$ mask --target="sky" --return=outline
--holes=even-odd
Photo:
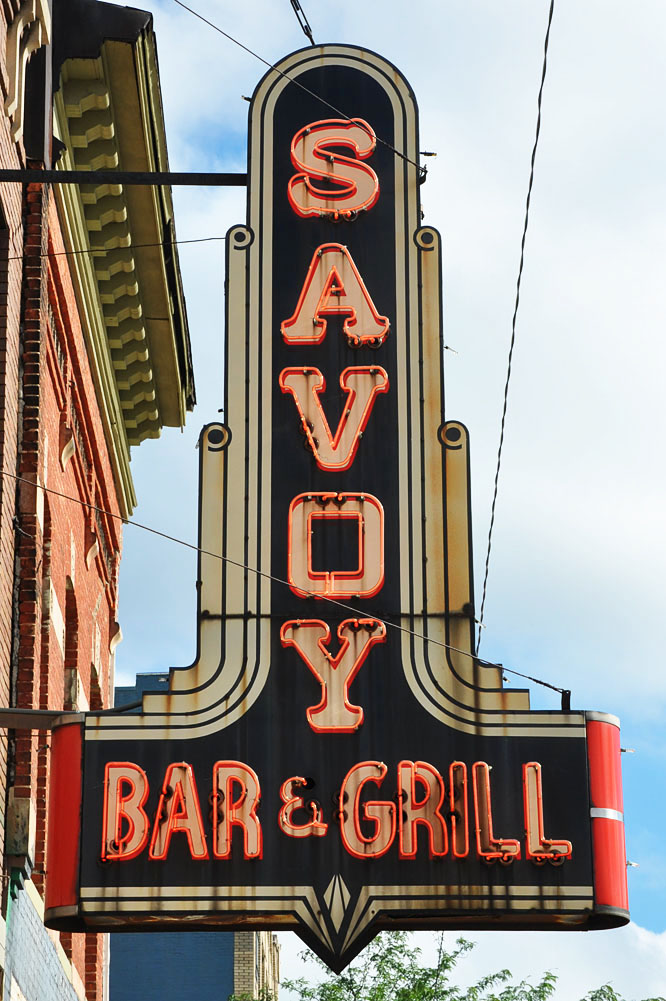
[[[556,0],[524,269],[481,653],[487,658],[572,691],[572,706],[615,713],[622,721],[623,756],[627,849],[632,924],[621,930],[583,934],[493,932],[468,936],[478,941],[467,979],[506,966],[519,978],[552,969],[561,976],[556,1001],[569,1001],[608,980],[630,1000],[666,993],[666,863],[663,855],[666,680],[662,655],[663,583],[665,568],[663,407],[666,238],[665,39],[666,7],[655,0],[629,6],[616,0]],[[548,5],[547,0],[363,0],[302,0],[317,43],[345,42],[373,49],[399,66],[417,93],[422,149],[435,150],[422,196],[425,219],[443,235],[447,418],[463,421],[470,430],[476,587],[481,586]],[[247,102],[266,67],[170,0],[142,3],[154,12],[171,169],[241,171],[246,167]],[[184,432],[169,430],[133,451],[132,468],[139,501],[134,518],[191,543],[196,540],[199,430],[222,408],[224,250],[222,241],[180,247],[199,403]],[[121,575],[120,620],[125,639],[117,651],[117,682],[131,685],[135,673],[191,664],[196,647],[195,558],[190,551],[127,526]],[[241,4],[192,0],[194,8],[271,63],[307,43],[287,0],[255,0]],[[244,189],[179,188],[174,190],[178,238],[219,237],[246,218]],[[298,976],[300,942],[283,934],[283,973]],[[558,708],[557,695],[531,684],[532,708]],[[432,936],[418,936],[425,952],[432,947]]]

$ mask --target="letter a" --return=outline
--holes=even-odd
[[[331,630],[324,621],[314,620],[288,620],[282,627],[280,635],[283,647],[293,646],[321,685],[321,698],[318,704],[307,709],[306,716],[310,727],[316,732],[328,732],[347,733],[356,731],[363,723],[364,713],[361,707],[350,704],[348,697],[348,689],[365,661],[372,646],[386,641],[386,628],[380,621],[373,619],[348,619],[341,622],[337,630],[340,646],[337,656],[333,657],[327,647],[331,639]]]
[[[319,468],[329,471],[340,471],[348,469],[353,463],[361,436],[364,431],[372,411],[376,394],[387,392],[389,387],[388,375],[384,369],[378,366],[344,368],[340,376],[340,387],[347,395],[335,435],[332,434],[319,397],[326,387],[324,376],[319,369],[306,367],[284,369],[280,374],[279,383],[283,393],[290,393],[293,397],[301,419],[302,426]]]
[[[192,859],[209,859],[195,778],[192,766],[185,762],[180,762],[169,765],[165,774],[162,790],[158,804],[149,853],[149,859],[162,860],[167,858],[172,835],[176,833],[183,833],[186,837]]]
[[[325,339],[327,327],[327,317],[338,316],[344,317],[343,331],[351,346],[357,347],[361,345],[379,346],[384,340],[389,329],[389,320],[379,314],[364,284],[360,274],[347,248],[338,243],[322,244],[314,253],[294,314],[280,325],[283,338],[287,344],[319,344]]]

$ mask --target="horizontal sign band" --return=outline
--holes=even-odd
[[[392,895],[399,897],[414,895],[431,895],[441,898],[466,896],[473,897],[495,896],[502,897],[539,897],[551,895],[561,897],[585,898],[593,896],[593,888],[589,885],[559,886],[548,887],[533,885],[501,887],[497,886],[460,886],[447,894],[435,887],[423,886],[367,886],[364,891],[376,895]],[[156,900],[158,890],[160,899],[175,900],[184,898],[202,900],[232,899],[236,897],[246,899],[247,887],[192,887],[113,887],[113,899],[103,900],[109,891],[103,887],[82,887],[81,899],[85,901],[97,900],[112,904],[120,898],[131,900]],[[306,896],[313,888],[305,886],[283,887],[259,887],[257,893],[264,899]]]
[[[620,721],[618,717],[612,714],[605,713],[594,711],[585,711],[585,717],[588,722],[600,722],[607,723],[620,729]]]
[[[624,823],[624,816],[622,812],[609,808],[598,808],[592,807],[590,810],[590,816],[593,818],[609,819]]]

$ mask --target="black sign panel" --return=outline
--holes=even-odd
[[[169,692],[145,694],[141,712],[97,714],[55,732],[52,835],[71,846],[49,877],[47,919],[55,927],[123,928],[170,927],[294,928],[334,969],[341,969],[381,927],[602,927],[627,921],[618,727],[615,718],[593,713],[530,711],[527,692],[502,689],[501,671],[475,659],[469,508],[469,451],[467,429],[443,414],[440,242],[438,231],[421,225],[416,101],[396,68],[367,51],[331,46],[294,53],[261,81],[251,104],[248,222],[230,231],[227,247],[226,425],[210,424],[201,435],[199,642],[195,664],[171,672]],[[80,758],[83,784],[62,779]]]

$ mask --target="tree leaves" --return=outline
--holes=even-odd
[[[316,963],[324,972],[324,979],[318,984],[304,978],[282,980],[282,986],[296,995],[300,1001],[549,1001],[554,995],[558,977],[547,971],[536,985],[526,981],[512,983],[511,972],[505,969],[481,978],[474,985],[464,988],[451,982],[451,975],[459,959],[473,948],[473,943],[461,938],[456,941],[454,950],[444,949],[444,934],[439,935],[437,962],[433,967],[421,963],[421,951],[406,932],[381,932],[342,973],[336,976],[326,965],[309,951],[302,954],[303,958]],[[625,1001],[608,983],[589,993],[579,1001]],[[662,996],[644,1001],[666,1001]]]

